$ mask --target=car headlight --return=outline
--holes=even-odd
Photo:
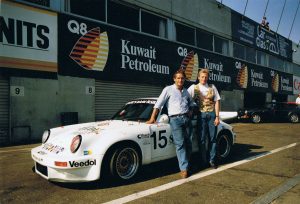
[[[45,142],[49,139],[50,135],[50,132],[51,134],[50,130],[46,130],[46,132],[45,130],[42,136],[42,143],[47,143]]]
[[[75,136],[72,140],[70,147],[71,152],[74,153],[78,150],[80,146],[82,141],[82,136],[80,135],[76,135],[78,136]]]

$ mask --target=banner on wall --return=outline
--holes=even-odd
[[[272,92],[282,94],[293,94],[293,75],[275,70],[272,70],[270,71],[271,75],[271,82]]]
[[[201,68],[205,68],[210,70],[209,83],[213,83],[214,84],[219,88],[226,90],[232,90],[234,78],[232,77],[235,75],[236,71],[234,68],[233,59],[219,55],[214,54],[207,52],[201,51],[199,52],[201,56],[199,63]]]
[[[293,75],[275,70],[247,63],[247,62],[236,60],[234,64],[236,70],[235,74],[235,78],[233,81],[233,87],[236,89],[242,89],[251,91],[256,92],[271,92],[283,94],[293,94],[293,83],[292,81]]]
[[[59,57],[58,61],[59,67],[58,74],[79,77],[85,77],[103,80],[128,82],[135,83],[149,83],[163,86],[173,83],[172,77],[174,72],[180,68],[185,70],[187,78],[186,87],[193,83],[198,83],[197,76],[199,70],[205,68],[210,70],[209,83],[215,84],[217,88],[224,90],[241,89],[245,89],[256,92],[276,92],[289,93],[291,85],[291,75],[279,72],[263,67],[251,64],[228,57],[205,51],[170,41],[148,36],[135,32],[126,30],[100,23],[64,14],[59,14],[58,19],[59,35]]]
[[[124,81],[136,83],[146,83],[163,84],[172,82],[172,75],[180,66],[181,58],[176,51],[177,49],[175,45],[168,43],[164,40],[157,39],[149,40],[150,37],[133,32],[123,30],[115,27],[62,14],[58,16],[59,28],[59,74],[81,77],[87,77],[106,80],[119,81]]]
[[[173,83],[172,76],[174,72],[180,68],[185,70],[187,77],[187,85],[196,82],[199,69],[204,68],[208,68],[211,72],[210,82],[214,83],[228,89],[232,89],[231,70],[231,66],[229,58],[219,56],[215,54],[208,53],[194,48],[165,40],[143,35],[139,33],[128,31],[103,24],[89,21],[82,19],[62,14],[58,16],[59,28],[59,74],[74,76],[89,77],[106,80],[146,83],[164,85]]]
[[[52,72],[57,72],[57,13],[52,12],[23,5],[9,1],[2,0],[4,1],[0,1],[1,6],[0,23],[0,67],[15,68]]]
[[[297,76],[293,76],[293,94],[299,94],[300,92],[300,77]]]
[[[263,50],[273,55],[282,57],[290,61],[292,60],[292,41],[289,40],[271,30],[266,29],[256,22],[232,10],[232,20],[231,24],[232,32],[233,37],[242,43],[250,45],[252,47]]]

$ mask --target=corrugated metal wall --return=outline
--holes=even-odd
[[[8,79],[4,78],[5,77],[0,76],[0,145],[4,144],[9,142],[9,83]]]
[[[130,100],[137,98],[146,97],[158,97],[164,87],[153,86],[149,85],[145,85],[133,84],[117,82],[112,82],[96,81],[95,86],[95,120],[101,120],[108,119],[113,116],[113,114],[117,112],[124,104]]]

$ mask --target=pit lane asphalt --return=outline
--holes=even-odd
[[[255,201],[263,196],[268,196],[271,191],[279,187],[300,173],[300,124],[278,123],[253,124],[241,123],[232,124],[237,135],[237,140],[231,157],[224,165],[243,160],[296,142],[296,146],[278,152],[220,172],[198,179],[186,183],[170,189],[132,201],[135,203],[155,203],[159,202],[170,203],[250,203]],[[33,161],[30,157],[30,149],[40,144],[28,145],[0,148],[0,203],[98,203],[107,202],[113,200],[172,182],[179,179],[177,161],[173,159],[145,166],[137,178],[127,183],[106,181],[74,184],[66,184],[49,182],[32,172]],[[296,186],[281,194],[272,203],[298,203],[300,199],[300,186],[299,182]],[[197,166],[193,168],[195,173],[210,171],[210,169],[204,169]],[[193,160],[195,164],[197,158],[194,156]]]

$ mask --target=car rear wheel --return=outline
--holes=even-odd
[[[222,133],[221,133],[217,140],[218,157],[222,160],[225,160],[230,155],[232,147],[232,140],[228,133],[224,132]]]
[[[140,157],[138,151],[133,147],[127,146],[124,146],[116,148],[110,160],[110,173],[115,177],[122,180],[128,180],[134,177],[137,173],[140,167]]]
[[[262,122],[261,121],[261,116],[258,114],[253,114],[251,118],[252,122],[257,124],[258,123]]]
[[[293,113],[289,116],[289,119],[292,124],[293,123],[298,123],[299,121],[299,116],[297,114]]]

